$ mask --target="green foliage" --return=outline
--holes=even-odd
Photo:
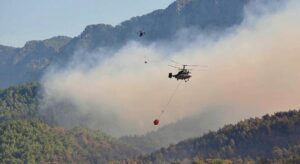
[[[94,131],[84,128],[75,128],[71,130],[69,134],[73,137],[76,142],[75,147],[76,150],[81,159],[86,159],[83,161],[88,161],[91,163],[105,163],[111,160],[122,159],[135,156],[139,154],[140,152],[129,145],[123,143],[114,138],[110,137],[107,135],[99,131]]]
[[[300,111],[293,110],[293,111],[275,113],[273,116],[266,115],[261,118],[251,118],[240,122],[235,125],[227,125],[216,132],[211,132],[199,138],[186,140],[174,145],[169,146],[167,149],[164,148],[148,156],[140,158],[141,161],[150,161],[154,162],[161,161],[172,161],[197,158],[202,159],[214,159],[211,163],[220,163],[216,158],[223,159],[229,159],[235,163],[238,161],[247,162],[251,163],[251,161],[270,161],[274,162],[283,161],[284,164],[287,161],[295,161],[299,160],[300,154]]]
[[[138,155],[140,152],[132,147],[99,131],[95,131],[84,128],[75,128],[70,130],[60,127],[56,127],[50,126],[42,121],[38,116],[39,96],[40,84],[31,83],[26,85],[13,87],[4,90],[0,90],[0,161],[4,163],[106,163],[111,160],[117,160]]]
[[[29,121],[25,120],[13,120],[9,121],[3,122],[0,125],[0,161],[16,163],[22,162],[27,163],[39,163],[47,161],[52,161],[56,160],[63,155],[63,159],[70,153],[67,149],[71,149],[71,145],[68,141],[69,139],[65,137],[62,133],[57,133],[56,131],[40,121],[34,120]]]
[[[31,118],[36,117],[38,109],[38,103],[39,97],[38,97],[40,85],[36,83],[28,83],[30,84],[13,87],[4,90],[0,90],[0,121],[7,120],[15,118]]]
[[[7,163],[45,163],[49,162],[64,163],[73,163],[77,162],[84,163],[105,163],[111,160],[118,159],[122,159],[134,156],[138,154],[138,151],[129,146],[118,141],[98,131],[93,131],[81,128],[76,128],[71,130],[67,130],[63,128],[51,127],[39,120],[35,120],[11,120],[0,123],[0,161]]]

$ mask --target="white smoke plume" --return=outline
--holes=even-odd
[[[76,111],[83,115],[90,115],[92,125],[116,136],[131,134],[141,134],[157,128],[153,126],[152,121],[157,118],[179,81],[167,77],[169,72],[175,73],[177,70],[167,66],[172,58],[180,63],[208,65],[208,69],[195,68],[192,72],[193,76],[189,82],[181,84],[172,101],[161,118],[161,126],[195,114],[212,107],[234,110],[233,121],[238,116],[246,114],[250,116],[263,114],[276,111],[300,108],[300,18],[300,3],[296,0],[290,2],[279,11],[254,19],[253,15],[244,21],[241,26],[233,30],[227,35],[217,41],[212,41],[205,44],[199,39],[189,44],[183,49],[179,51],[165,51],[161,45],[153,44],[149,46],[144,46],[134,42],[129,43],[109,59],[101,60],[96,65],[88,68],[86,62],[77,62],[77,66],[73,66],[68,69],[48,72],[43,81],[45,92],[45,106],[58,101],[65,101],[72,102]],[[148,64],[143,63],[145,56],[149,59]],[[99,56],[106,52],[99,52]]]

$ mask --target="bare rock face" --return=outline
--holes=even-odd
[[[179,12],[191,1],[189,0],[176,0],[177,8],[177,12]]]

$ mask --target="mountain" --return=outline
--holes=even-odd
[[[242,121],[241,121],[234,125],[227,125],[215,132],[210,132],[199,138],[189,139],[178,143],[178,144],[169,146],[168,148],[164,148],[149,155],[141,158],[137,161],[147,163],[152,162],[156,163],[182,161],[186,160],[190,161],[202,159],[229,159],[235,161],[265,161],[263,160],[277,161],[285,163],[288,161],[295,161],[300,162],[300,110],[292,110],[294,111],[282,112],[278,112],[271,116],[267,114],[260,118],[252,118]]]
[[[46,47],[50,47],[54,49],[54,50],[58,52],[60,49],[60,48],[64,46],[71,41],[72,38],[65,36],[55,36],[57,37],[53,37],[49,39],[46,39],[42,41],[45,45]]]
[[[48,39],[40,41],[30,41],[26,43],[24,47],[20,48],[16,48],[4,46],[0,46],[0,87],[5,87],[16,84],[39,80],[43,73],[43,72],[58,56],[59,49],[68,43],[72,38],[60,36]]]
[[[244,17],[244,9],[250,0],[177,0],[165,9],[157,10],[145,15],[134,17],[116,26],[101,24],[87,26],[79,36],[73,38],[63,37],[56,37],[42,41],[28,41],[23,48],[16,48],[4,46],[0,46],[0,87],[4,88],[8,86],[33,81],[38,81],[41,77],[49,65],[53,65],[59,63],[66,64],[77,50],[83,50],[86,52],[94,51],[100,48],[105,48],[115,50],[123,46],[130,40],[134,40],[145,44],[161,40],[169,40],[175,38],[177,32],[185,28],[193,28],[203,32],[210,31],[223,31],[228,28],[241,23]],[[136,35],[139,30],[146,30],[146,34],[142,39]]]
[[[245,5],[248,4],[249,0],[213,0],[215,1],[207,0],[178,0],[173,3],[163,10],[157,10],[145,15],[134,17],[114,27],[110,25],[100,24],[87,26],[83,32],[79,36],[74,38],[62,51],[63,54],[72,54],[76,49],[81,48],[89,51],[101,47],[118,47],[124,45],[125,41],[134,40],[139,41],[141,39],[137,37],[137,33],[140,29],[146,31],[146,35],[143,39],[145,41],[152,42],[160,40],[165,40],[173,38],[180,29],[193,27],[202,30],[223,30],[234,25],[241,23],[243,19],[244,9]]]
[[[32,83],[26,85],[11,87],[0,91],[0,161],[3,163],[107,163],[110,161],[124,159],[136,156],[141,153],[139,150],[119,140],[109,136],[98,130],[91,130],[84,128],[78,128],[66,129],[61,127],[49,125],[39,118],[38,113],[38,108],[40,93],[40,84]]]

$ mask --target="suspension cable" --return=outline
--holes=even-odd
[[[160,116],[159,114],[159,119],[160,119],[162,115],[166,112],[167,108],[171,102],[177,91],[179,87],[182,82],[181,80],[177,85],[175,89],[173,91],[169,99],[161,111]]]

